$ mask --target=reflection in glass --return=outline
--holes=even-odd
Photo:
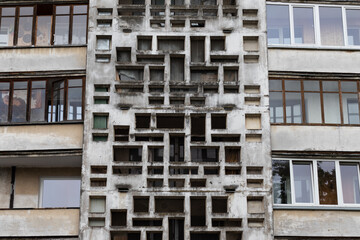
[[[342,13],[342,9],[339,7],[319,7],[320,21],[320,27],[321,41],[322,45],[342,46],[344,45],[343,32]]]
[[[306,123],[320,123],[322,122],[321,115],[321,108],[320,93],[309,93],[305,92],[304,94],[305,114]]]
[[[32,31],[33,17],[19,17],[18,37],[17,45],[20,46],[28,46],[32,44]]]
[[[355,92],[359,91],[357,89],[357,82],[347,81],[341,81],[341,91],[344,92]]]
[[[301,89],[301,82],[297,80],[285,80],[285,90],[288,91],[300,91]]]
[[[333,91],[338,92],[339,88],[338,81],[322,81],[323,92],[324,91]]]
[[[54,44],[56,45],[60,45],[69,44],[69,16],[56,16],[55,21],[55,29]]]
[[[51,45],[51,32],[52,16],[38,16],[37,19],[37,26],[36,45],[39,46],[44,46]]]
[[[108,38],[98,38],[97,41],[97,50],[109,50],[110,48],[110,39]]]
[[[331,161],[319,161],[317,162],[318,172],[319,197],[320,203],[321,204],[337,204],[337,194],[336,181],[335,162]]]
[[[340,111],[339,94],[337,93],[324,93],[323,95],[324,107],[324,111],[325,123],[336,124],[340,124]]]
[[[12,117],[11,121],[14,122],[25,122],[26,120],[27,99],[27,81],[23,81],[25,82],[14,82],[14,89],[12,99]]]
[[[7,122],[8,120],[9,98],[10,91],[10,83],[6,82],[0,82],[0,123]]]
[[[271,123],[283,123],[283,105],[282,92],[270,92],[270,117]]]
[[[14,36],[15,21],[15,17],[3,17],[1,18],[0,33],[0,46],[13,46]]]
[[[87,15],[74,15],[73,18],[72,38],[72,44],[86,44],[86,29],[87,19]]]
[[[360,10],[359,10],[350,9],[346,10],[347,24],[348,45],[360,45]]]
[[[312,203],[313,201],[312,177],[312,164],[310,163],[298,163],[294,162],[293,165],[294,185],[295,195],[295,199],[296,203]]]
[[[290,44],[290,30],[289,11],[289,7],[287,6],[273,5],[267,5],[267,24],[268,40],[268,44]]]
[[[348,94],[342,93],[342,104],[343,116],[344,124],[358,124],[360,123],[359,118],[359,111],[358,98],[358,94]]]
[[[359,176],[358,172],[359,168],[358,164],[340,164],[341,180],[342,184],[343,198],[343,202],[349,204],[359,204],[360,202],[360,195],[359,180]]]
[[[312,81],[307,80],[305,81],[303,81],[304,89],[304,91],[320,91],[320,88],[319,81],[315,81],[311,80]]]
[[[282,89],[282,81],[280,80],[269,80],[269,90],[272,91],[281,91]]]
[[[274,204],[291,204],[291,193],[290,174],[289,161],[273,160],[273,164],[272,168],[273,172],[273,192]]]
[[[301,93],[286,92],[285,94],[286,104],[286,122],[289,123],[302,123],[302,112]]]
[[[32,84],[31,94],[30,111],[30,121],[33,122],[40,121],[44,121],[45,119],[45,99],[46,81],[33,81]]]
[[[313,12],[313,8],[303,7],[294,7],[293,9],[294,21],[294,25],[295,43],[306,44],[311,44],[315,43],[314,24]]]
[[[82,118],[82,88],[69,88],[68,91],[68,113],[67,120],[81,120]]]
[[[52,102],[51,109],[52,110],[48,112],[51,114],[49,121],[54,122],[63,121],[64,119],[64,81],[60,81],[55,83],[54,82]]]
[[[42,207],[45,208],[73,207],[80,207],[80,185],[81,181],[77,179],[43,179],[42,198]]]

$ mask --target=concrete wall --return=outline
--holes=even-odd
[[[8,208],[10,203],[11,185],[11,168],[0,168],[0,208]]]
[[[0,210],[0,237],[33,237],[50,236],[54,237],[59,236],[77,236],[79,231],[79,209],[34,209],[30,210]]]
[[[358,144],[357,137],[360,133],[360,127],[336,126],[281,126],[271,125],[271,145],[273,151],[336,151],[360,152],[360,145]]]
[[[12,126],[0,126],[0,151],[13,151],[57,149],[78,149],[82,148],[83,138],[83,124],[50,124],[48,125],[34,125]]]
[[[40,186],[42,177],[80,177],[80,168],[16,168],[15,185],[14,208],[38,208],[39,206]],[[4,182],[0,185],[5,184]]]
[[[334,237],[358,237],[360,234],[360,229],[357,227],[360,221],[360,217],[358,211],[347,211],[311,210],[274,210],[274,236],[277,237],[283,236],[312,237],[327,237],[325,236]]]
[[[0,72],[26,72],[58,70],[81,70],[85,69],[86,63],[86,47],[69,47],[67,48],[38,48],[0,49],[0,55],[2,56],[0,60]]]
[[[344,50],[322,49],[317,49],[311,48],[307,49],[295,48],[297,49],[285,48],[269,48],[268,53],[269,71],[282,71],[289,72],[293,71],[308,72],[322,72],[345,73],[360,73],[360,70],[357,63],[360,61],[360,52],[355,50]]]

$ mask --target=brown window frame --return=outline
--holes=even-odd
[[[272,122],[270,118],[271,125],[320,125],[343,126],[359,126],[360,122],[357,124],[344,123],[343,107],[342,100],[342,94],[357,94],[358,98],[358,102],[359,114],[360,115],[360,84],[360,80],[354,79],[343,79],[345,80],[330,79],[304,78],[306,79],[286,78],[269,78],[269,81],[276,80],[281,81],[281,90],[269,90],[270,93],[281,93],[282,101],[283,122],[281,123]],[[321,123],[306,123],[305,104],[305,93],[319,93],[320,97],[321,119]],[[337,93],[339,97],[339,105],[340,123],[326,123],[325,120],[324,97],[324,93]],[[301,99],[301,123],[288,123],[286,113],[286,93],[300,93]],[[319,90],[314,91],[304,90],[304,81],[319,81]],[[341,90],[341,82],[355,82],[357,87],[357,91],[351,92]],[[300,90],[285,90],[285,81],[300,81]],[[337,82],[338,86],[338,91],[323,91],[323,82]],[[359,115],[359,121],[360,117]]]
[[[87,30],[88,26],[88,20],[89,8],[88,4],[48,4],[52,6],[53,10],[52,11],[52,15],[45,15],[47,16],[51,16],[51,20],[50,45],[41,45],[41,47],[54,46],[67,46],[71,45],[82,46],[87,44],[88,32]],[[9,47],[31,47],[36,46],[37,24],[38,19],[37,10],[38,3],[34,5],[12,6],[6,6],[0,7],[0,27],[1,25],[2,18],[14,17],[14,32],[13,41],[12,45],[8,46],[0,46],[0,48]],[[33,15],[26,15],[26,17],[32,17],[31,44],[24,46],[19,46],[18,43],[19,28],[20,10],[23,7],[33,7]],[[68,44],[55,44],[54,40],[55,32],[56,20],[56,16],[69,16],[69,21]],[[73,20],[74,16],[79,16],[82,15],[86,15],[86,40],[84,44],[72,44]],[[70,6],[70,14],[62,14],[56,15],[56,6]],[[15,16],[2,16],[2,8],[15,8]],[[76,14],[73,13],[74,6],[87,6],[87,14],[82,13]]]
[[[8,117],[6,122],[0,122],[0,125],[32,123],[46,123],[69,122],[74,122],[83,121],[84,117],[85,86],[85,77],[70,77],[66,78],[52,78],[48,79],[43,78],[25,79],[12,79],[0,81],[3,83],[9,83],[9,94],[8,111],[7,115]],[[82,79],[82,87],[81,85],[82,94],[81,98],[82,104],[81,115],[81,119],[67,120],[68,96],[68,81],[74,79]],[[26,121],[14,122],[12,118],[13,107],[12,105],[13,101],[14,89],[14,82],[27,82],[27,87],[26,89],[27,93],[26,100],[27,98],[26,107],[26,113],[25,111]],[[32,83],[39,81],[45,81],[45,90],[44,113],[44,121],[31,121],[31,95],[33,89],[40,89],[38,88],[33,88]],[[53,100],[54,84],[60,81],[65,81],[64,94],[64,116],[63,120],[52,121],[52,108]],[[1,97],[0,101],[3,101]]]

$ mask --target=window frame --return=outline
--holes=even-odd
[[[341,80],[337,79],[299,78],[283,78],[269,77],[269,81],[276,80],[281,81],[282,90],[273,90],[269,89],[269,93],[281,93],[282,99],[283,122],[279,123],[271,122],[271,116],[270,121],[271,125],[312,125],[316,126],[320,125],[339,126],[360,126],[360,80],[356,79],[345,79]],[[301,93],[301,123],[288,123],[286,113],[286,93]],[[359,119],[359,123],[355,124],[345,123],[343,105],[343,94],[357,94],[358,98]],[[321,116],[321,123],[308,123],[307,120],[305,102],[305,93],[319,93],[320,100]],[[327,93],[337,93],[339,100],[339,105],[340,123],[325,123],[325,111],[324,94]],[[308,90],[304,91],[304,81],[319,81],[319,90],[310,91]],[[343,82],[355,82],[357,87],[357,91],[355,92],[342,91],[341,84]],[[300,90],[285,90],[285,81],[300,81]],[[323,82],[331,82],[338,82],[338,91],[323,91]],[[270,110],[271,113],[271,107]]]
[[[287,206],[300,207],[339,207],[344,208],[355,207],[360,208],[360,203],[344,203],[340,165],[345,163],[346,164],[356,164],[357,166],[358,181],[360,186],[360,165],[360,161],[351,160],[347,159],[335,160],[330,158],[318,159],[294,158],[272,158],[272,164],[274,160],[279,161],[289,161],[290,179],[290,185],[291,203],[275,203],[275,199],[273,198],[274,207],[283,207]],[[319,191],[319,186],[318,169],[317,162],[321,162],[324,161],[335,162],[336,189],[337,193],[337,204],[320,204]],[[311,177],[312,185],[313,203],[296,203],[295,192],[295,187],[293,167],[293,162],[307,163],[311,163]],[[359,192],[360,188],[359,186]]]
[[[52,176],[46,177],[48,176],[42,176],[44,177],[40,177],[40,184],[39,193],[38,198],[39,196],[38,203],[38,208],[44,208],[43,205],[44,187],[44,180],[79,180],[80,182],[80,188],[79,197],[80,195],[79,207],[66,207],[65,208],[72,209],[79,209],[81,205],[81,183],[82,185],[81,177],[75,176]],[[53,207],[54,208],[63,208],[65,207]],[[50,207],[45,207],[48,208]]]
[[[86,46],[88,41],[88,33],[89,5],[82,3],[77,4],[44,4],[47,5],[52,5],[52,15],[43,15],[46,16],[51,16],[50,39],[50,45],[36,45],[37,39],[37,27],[38,19],[37,8],[39,4],[15,6],[11,5],[7,6],[0,6],[0,13],[2,13],[2,8],[15,8],[14,25],[14,32],[13,41],[11,46],[0,46],[0,48],[15,48],[13,47],[20,48],[33,47],[68,46]],[[56,16],[58,16],[56,13],[56,6],[70,6],[69,12],[66,16],[69,16],[69,30],[68,34],[69,34],[68,38],[69,44],[55,44],[55,36]],[[19,46],[18,43],[19,26],[20,12],[20,7],[33,7],[32,21],[31,38],[31,44],[24,46]],[[84,44],[72,44],[73,24],[73,17],[81,15],[86,15],[86,27],[85,25],[86,33],[86,40]],[[74,6],[79,6],[82,5],[87,6],[87,14],[73,14]],[[0,27],[2,20],[2,15],[0,15]],[[66,14],[62,14],[59,16],[64,16]],[[31,15],[25,15],[29,17]]]
[[[347,28],[347,21],[346,10],[360,10],[360,6],[348,5],[313,4],[307,3],[292,3],[270,2],[266,2],[266,6],[271,5],[288,6],[289,14],[290,36],[290,44],[278,43],[280,44],[269,44],[268,42],[268,47],[273,48],[282,47],[309,48],[315,48],[338,49],[344,48],[345,49],[359,49],[360,45],[349,45],[349,42]],[[321,42],[320,16],[319,8],[321,7],[326,7],[341,8],[342,19],[343,35],[344,45],[339,46],[333,45],[322,45]],[[314,44],[300,44],[295,42],[294,12],[293,9],[296,8],[313,8],[314,32]]]

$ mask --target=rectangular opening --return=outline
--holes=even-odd
[[[95,57],[96,58],[95,61],[101,63],[109,63],[111,58],[111,55],[109,54],[96,54]]]
[[[96,218],[90,217],[92,218],[88,218],[89,223],[88,223],[90,227],[104,227],[105,225],[105,218]]]
[[[223,16],[226,17],[236,17],[238,13],[237,11],[238,11],[237,9],[227,8],[223,8]]]
[[[264,227],[264,219],[262,218],[248,218],[248,227],[253,228],[259,228]]]
[[[191,141],[205,141],[205,124],[206,126],[205,119],[206,121],[205,115],[199,115],[191,114]]]
[[[172,115],[166,114],[168,115],[157,114],[156,116],[157,124],[157,128],[164,129],[168,128],[177,129],[183,129],[184,127],[184,115]]]
[[[246,134],[245,138],[246,140],[246,142],[261,142],[262,138],[262,135],[260,134]]]
[[[98,19],[97,22],[97,26],[100,27],[104,28],[107,27],[111,27],[112,25],[112,20],[110,19]]]
[[[172,135],[170,135],[170,162],[183,162],[184,160],[184,136]]]
[[[212,141],[213,142],[240,142],[240,134],[213,134],[211,135]]]
[[[184,187],[185,183],[185,179],[169,179],[168,182],[169,187],[172,188],[180,188]]]
[[[226,197],[212,197],[212,212],[215,213],[227,213],[228,211],[228,198]]]
[[[150,26],[153,28],[164,28],[165,26],[165,20],[150,20]]]
[[[263,179],[247,179],[247,187],[252,188],[262,188],[263,186]]]
[[[215,147],[191,147],[191,161],[194,162],[217,162],[219,161],[218,156],[218,151],[219,149]]]
[[[150,81],[154,81],[152,82],[159,81],[164,81],[164,69],[163,67],[159,68],[150,67]]]
[[[227,230],[226,235],[226,240],[242,240],[242,232],[228,232]]]
[[[203,86],[203,92],[205,93],[214,94],[218,93],[218,86],[212,85],[214,86]]]
[[[241,167],[225,167],[225,175],[240,175],[241,173]]]
[[[224,219],[212,219],[212,226],[215,227],[241,227],[241,219],[234,219],[226,218]]]
[[[220,167],[204,167],[204,175],[219,175]]]
[[[109,97],[94,97],[94,104],[108,104],[109,102]]]
[[[173,93],[181,94],[188,93],[197,93],[198,89],[198,87],[194,85],[188,86],[182,85],[184,86],[170,85],[170,92]]]
[[[164,63],[164,55],[137,55],[137,62],[140,63],[147,63],[160,64]]]
[[[184,105],[185,103],[185,98],[174,97],[170,97],[170,105]]]
[[[191,232],[190,235],[190,240],[220,240],[220,233],[218,232],[207,232],[197,233]]]
[[[203,16],[208,18],[212,17],[216,17],[218,14],[217,15],[218,11],[217,9],[203,9]]]
[[[143,5],[145,4],[145,0],[119,0],[119,5]]]
[[[93,187],[106,187],[106,182],[107,182],[106,178],[91,178],[90,181],[90,186]]]
[[[233,93],[231,94],[238,93],[239,93],[239,86],[237,85],[224,85],[224,93],[227,93],[225,94],[230,93],[230,94]]]
[[[119,80],[125,82],[143,81],[144,69],[142,68],[138,68],[128,67],[126,68],[119,68],[118,71]]]
[[[164,86],[162,85],[149,85],[149,92],[152,93],[163,93],[164,91]]]
[[[217,2],[216,0],[190,0],[190,5],[201,6],[199,5],[208,6],[214,6],[218,3]]]
[[[259,37],[257,36],[243,36],[243,47],[244,51],[252,51],[250,52],[256,51],[254,52],[259,51]]]
[[[251,214],[265,213],[263,198],[264,197],[256,197],[248,196],[247,199],[247,212]]]
[[[248,64],[257,63],[259,62],[259,55],[244,55],[244,63]]]
[[[204,97],[190,97],[190,104],[193,106],[201,106],[205,105],[206,98]]]
[[[151,116],[150,114],[136,114],[135,116],[136,128],[150,128]]]
[[[137,175],[142,174],[142,167],[126,166],[113,166],[113,174],[124,175]]]
[[[183,20],[171,20],[170,23],[171,27],[181,28],[185,27],[185,21]]]
[[[170,56],[170,81],[184,81],[184,57],[182,56]]]
[[[218,72],[217,68],[209,67],[205,68],[200,68],[202,69],[196,68],[191,68],[191,81],[193,82],[212,83],[216,83],[218,80]]]
[[[97,92],[108,92],[109,90],[109,85],[99,85],[95,84],[94,87],[94,91]]]
[[[141,238],[141,232],[111,232],[111,240],[140,240]]]
[[[169,167],[169,171],[170,175],[183,175],[187,174],[186,175],[190,174],[193,175],[197,175],[198,173],[198,167]]]
[[[227,115],[225,114],[211,114],[211,128],[214,129],[226,129],[226,123]]]
[[[118,15],[122,17],[141,17],[145,15],[145,8],[120,8],[122,9],[118,9]]]
[[[257,166],[249,166],[245,169],[247,170],[247,174],[250,175],[262,175],[263,167]]]
[[[205,20],[190,20],[190,27],[193,28],[200,28],[205,27]]]
[[[262,99],[259,97],[245,97],[245,104],[248,105],[260,105],[260,101]]]
[[[156,142],[163,142],[163,134],[135,134],[135,141],[139,141]]]
[[[184,197],[155,197],[155,212],[158,213],[183,213],[184,211]]]
[[[111,36],[97,36],[96,49],[96,50],[100,50],[107,51],[111,49]]]
[[[107,129],[108,121],[108,115],[102,114],[94,114],[93,117],[93,128],[96,129]]]
[[[92,135],[94,143],[95,142],[106,142],[108,139],[108,134],[106,133],[93,133]]]
[[[118,125],[114,126],[114,140],[117,141],[128,141],[129,139],[129,126],[121,126]]]
[[[126,210],[113,210],[112,208],[111,213],[111,226],[126,226],[127,224],[127,214]]]
[[[137,218],[133,218],[133,226],[136,227],[147,227],[162,226],[163,220],[161,219],[147,219]]]
[[[250,94],[259,94],[260,92],[260,86],[258,85],[245,85],[244,87],[245,93]]]
[[[149,97],[148,100],[150,105],[163,105],[164,103],[164,97]]]
[[[161,232],[146,232],[146,240],[162,240],[162,237],[163,233]]]
[[[191,38],[191,62],[204,62],[205,60],[205,39],[203,38]]]
[[[129,46],[128,48],[124,47],[125,48],[116,48],[117,57],[117,61],[120,63],[127,63],[131,62],[131,49]]]
[[[244,19],[243,22],[243,27],[246,28],[258,28],[258,20],[252,20]]]
[[[142,147],[114,147],[114,161],[117,162],[141,162],[142,160]]]
[[[190,186],[193,187],[206,187],[206,179],[190,179]]]
[[[211,47],[211,51],[224,51],[225,49],[225,37],[211,37],[210,39]]]
[[[245,117],[245,125],[246,129],[253,130],[257,130],[261,129],[261,115],[259,114],[246,114]]]
[[[197,198],[191,197],[190,200],[191,209],[190,210],[191,222],[191,226],[206,226],[206,198]]]
[[[224,82],[238,82],[238,69],[232,68],[228,68],[224,67]]]
[[[241,149],[239,148],[229,147],[225,147],[225,162],[228,163],[240,163],[241,157]]]
[[[89,212],[92,213],[104,213],[106,209],[106,197],[104,196],[90,196],[90,201]]]
[[[137,45],[138,43],[137,48],[139,50],[151,50],[152,48],[152,36],[138,36],[137,39]]]
[[[163,166],[149,166],[148,169],[148,174],[151,175],[162,175],[163,173]]]
[[[149,211],[149,197],[135,197],[134,195],[133,200],[133,209],[134,213],[148,213]]]
[[[149,145],[148,152],[148,162],[163,162],[164,160],[164,147],[150,147]]]
[[[100,8],[96,9],[98,10],[98,15],[101,16],[111,16],[112,14],[113,9],[111,8]]]
[[[243,11],[243,17],[257,17],[258,11],[258,9],[245,9],[241,10]]]
[[[184,219],[175,219],[169,218],[169,240],[184,240]]]
[[[91,166],[91,174],[106,174],[107,172],[107,166]]]
[[[163,179],[147,179],[147,187],[151,187],[156,188],[163,187]]]
[[[180,51],[184,50],[184,37],[179,36],[181,37],[171,38],[166,38],[158,37],[158,50],[169,52],[170,51]]]
[[[239,59],[238,55],[211,55],[210,58],[211,62],[216,63],[238,63],[238,57]]]
[[[165,9],[163,8],[158,8],[154,9],[150,9],[150,12],[151,16],[157,17],[162,18],[160,17],[165,17]],[[152,0],[155,1],[161,2],[160,1],[164,2],[164,0]]]

